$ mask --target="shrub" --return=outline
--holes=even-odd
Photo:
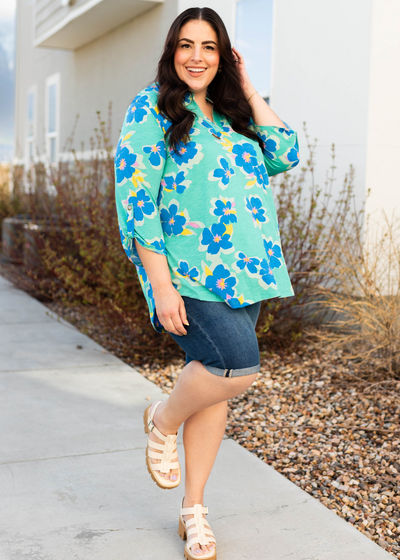
[[[284,174],[272,180],[280,226],[283,250],[295,292],[294,298],[268,300],[263,302],[257,332],[260,342],[284,345],[299,338],[311,323],[321,327],[317,337],[344,347],[346,342],[353,346],[353,356],[364,362],[371,358],[383,360],[385,371],[397,372],[399,359],[398,341],[400,337],[398,321],[399,305],[399,275],[398,230],[387,222],[387,228],[376,243],[369,243],[367,252],[362,238],[364,213],[354,211],[353,175],[352,168],[335,196],[335,152],[332,146],[332,162],[327,180],[322,188],[315,184],[314,175],[315,142],[311,143],[305,129],[309,156],[299,173]],[[135,356],[152,355],[156,344],[159,353],[176,346],[171,337],[160,336],[153,330],[134,266],[127,259],[120,243],[114,197],[113,147],[110,141],[111,113],[106,123],[98,113],[99,125],[90,146],[94,155],[89,161],[80,160],[74,151],[72,160],[48,169],[40,163],[33,166],[27,177],[27,189],[21,189],[21,175],[15,174],[14,206],[7,206],[7,215],[19,208],[32,216],[34,225],[30,233],[39,251],[41,267],[29,272],[35,287],[44,297],[94,309],[102,322],[117,336],[124,337],[133,348]],[[389,276],[379,275],[384,253],[393,265]],[[392,282],[390,290],[383,291],[383,278]]]
[[[324,321],[324,314],[314,305],[316,300],[315,285],[329,286],[330,280],[326,273],[330,256],[331,241],[339,235],[334,226],[335,222],[345,224],[350,223],[353,198],[353,172],[352,167],[345,177],[343,187],[334,194],[335,178],[335,148],[332,144],[331,163],[325,184],[321,187],[316,184],[314,175],[316,141],[311,143],[304,124],[304,129],[307,142],[308,156],[299,173],[285,173],[273,178],[271,184],[274,192],[283,251],[295,294],[292,298],[267,300],[263,302],[258,325],[258,336],[262,340],[269,336],[281,341],[285,344],[300,337],[304,326],[312,322],[318,324]],[[345,235],[345,227],[340,233]]]
[[[156,343],[161,353],[165,347],[176,344],[170,337],[160,337],[154,330],[150,322],[147,307],[134,266],[127,258],[120,242],[114,191],[114,170],[113,147],[110,140],[111,113],[107,121],[102,121],[98,113],[99,125],[90,146],[93,156],[87,161],[79,159],[74,150],[72,161],[60,163],[56,168],[45,169],[41,164],[34,166],[28,178],[30,197],[30,213],[36,223],[30,233],[36,238],[35,244],[39,248],[41,267],[28,271],[36,288],[44,297],[63,302],[71,306],[84,306],[96,309],[99,321],[114,333],[114,337],[129,338],[131,347],[138,355],[151,354]]]
[[[364,220],[363,212],[353,212],[351,222],[346,224],[346,232],[340,223],[333,224],[335,233],[331,241],[331,256],[325,274],[332,286],[321,284],[315,286],[314,293],[321,301],[321,309],[330,313],[331,319],[323,324],[321,329],[315,334],[319,340],[341,349],[345,357],[354,360],[360,370],[373,373],[380,371],[398,379],[400,378],[400,220],[393,217],[389,219],[385,214]]]

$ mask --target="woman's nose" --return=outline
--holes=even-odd
[[[198,62],[202,60],[201,53],[201,48],[199,47],[195,47],[193,51],[192,56],[191,58],[193,62]]]

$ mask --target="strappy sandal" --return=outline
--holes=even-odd
[[[151,411],[151,405],[145,410],[143,418],[144,424],[144,430],[147,435],[151,431],[160,439],[164,442],[163,444],[152,441],[148,435],[146,452],[146,462],[148,471],[155,483],[162,489],[171,489],[177,487],[180,483],[181,479],[181,475],[176,444],[177,434],[164,436],[155,426],[153,420],[156,410],[162,401],[157,401]],[[173,481],[160,476],[158,472],[167,473],[172,469],[179,469],[177,481]],[[160,463],[152,463],[150,459],[157,459],[161,461]],[[162,453],[152,450],[154,449],[162,451]]]
[[[196,504],[192,507],[181,507],[180,513],[178,533],[182,540],[187,540],[184,551],[184,558],[187,560],[194,560],[198,559],[209,560],[217,560],[216,546],[212,552],[210,551],[201,555],[195,555],[191,553],[190,548],[194,543],[199,543],[204,546],[214,543],[216,545],[216,540],[208,522],[203,516],[203,514],[208,514],[208,508],[204,507],[200,504]],[[195,516],[185,522],[182,517],[184,515],[193,515]]]

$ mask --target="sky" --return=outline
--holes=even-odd
[[[0,0],[0,161],[6,161],[11,159],[13,154],[14,118],[14,69],[15,35],[15,18],[16,0]]]

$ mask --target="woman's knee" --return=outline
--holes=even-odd
[[[232,385],[237,391],[237,394],[233,396],[237,396],[239,395],[245,391],[253,384],[257,377],[258,373],[259,372],[251,374],[235,377],[233,377],[228,380],[231,382],[233,382]]]

